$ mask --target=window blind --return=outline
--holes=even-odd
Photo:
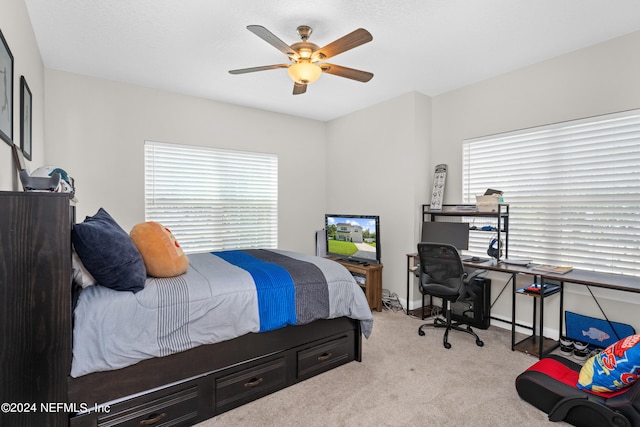
[[[537,262],[556,264],[568,264],[581,269],[640,276],[640,109],[463,141],[463,195],[465,203],[475,203],[475,196],[490,188],[503,190],[505,202],[510,204],[509,257],[531,258]]]
[[[277,248],[277,195],[278,159],[276,155],[145,141],[145,215],[147,220],[159,222],[171,230],[186,253],[243,248]]]

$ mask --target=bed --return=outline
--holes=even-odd
[[[0,192],[0,233],[3,237],[1,281],[8,284],[0,289],[0,304],[6,322],[0,323],[0,355],[3,362],[0,397],[16,409],[0,413],[0,425],[96,426],[191,425],[346,363],[362,360],[362,337],[371,333],[372,315],[363,292],[345,268],[330,260],[281,250],[258,249],[189,255],[188,271],[170,278],[144,277],[142,288],[136,292],[108,289],[101,284],[86,287],[76,294],[72,292],[72,270],[70,236],[81,224],[73,224],[73,210],[63,195],[46,193]],[[251,269],[254,262],[281,266],[295,282],[293,289],[286,283],[273,293],[275,303],[264,303]],[[88,348],[93,340],[117,354]],[[103,239],[98,247],[114,247]],[[319,284],[314,278],[324,278]]]
[[[328,259],[283,250],[265,249],[247,249],[190,254],[183,273],[160,277],[145,277],[145,284],[135,292],[123,291],[126,280],[111,286],[87,286],[79,294],[74,311],[73,346],[68,399],[81,407],[78,415],[71,418],[71,425],[117,425],[129,423],[148,425],[176,422],[190,425],[350,361],[361,360],[361,336],[368,337],[372,330],[372,316],[366,297],[349,272],[341,265]],[[152,267],[147,261],[146,248],[131,231],[149,273]],[[74,247],[79,250],[82,244],[77,235],[82,223],[73,229]],[[169,233],[169,249],[173,252],[175,240],[168,230],[158,230],[162,235]],[[114,221],[104,212],[99,212],[92,220],[100,216],[107,221]],[[91,236],[88,247],[93,255],[96,243]],[[154,257],[158,257],[157,243],[153,242]],[[98,262],[105,262],[106,255],[101,252]],[[101,246],[105,246],[105,236],[100,233]],[[163,258],[160,268],[170,262]]]

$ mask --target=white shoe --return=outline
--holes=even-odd
[[[587,344],[577,341],[572,344],[574,344],[574,348],[573,355],[576,360],[583,361],[587,360],[591,354],[591,352]]]
[[[574,342],[571,340],[565,337],[560,337],[560,353],[566,356],[570,356],[573,352],[574,348]]]

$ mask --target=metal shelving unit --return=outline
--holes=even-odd
[[[430,205],[426,204],[422,206],[422,212],[423,222],[432,221],[452,221],[465,222],[470,224],[470,254],[475,255],[481,250],[482,246],[479,241],[490,233],[494,233],[497,238],[496,250],[503,255],[499,258],[508,258],[509,238],[509,204],[498,204],[495,211],[482,211],[472,210],[476,206],[472,204],[443,205],[441,209],[435,210],[431,210]]]

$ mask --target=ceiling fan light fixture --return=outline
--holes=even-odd
[[[299,54],[302,59],[311,59],[313,51],[311,49],[307,48],[302,48],[299,50]]]
[[[241,74],[283,68],[287,68],[289,76],[294,82],[293,96],[306,93],[307,85],[318,80],[321,74],[325,73],[362,82],[368,82],[373,77],[373,73],[325,63],[323,61],[371,41],[373,37],[366,29],[359,28],[332,42],[321,48],[317,45],[308,41],[312,31],[311,26],[298,26],[298,33],[302,41],[289,45],[284,42],[263,26],[257,25],[248,25],[247,29],[286,55],[289,59],[289,63],[230,70],[230,74]]]
[[[288,71],[289,75],[294,82],[302,84],[307,84],[315,82],[319,78],[322,73],[320,66],[315,63],[308,61],[299,61],[288,66]]]

